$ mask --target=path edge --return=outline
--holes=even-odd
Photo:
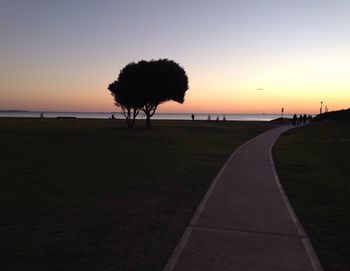
[[[185,230],[174,250],[171,256],[162,271],[172,271],[175,267],[184,249],[191,234],[193,227],[197,222],[213,190],[230,161],[234,158],[241,148],[248,144],[256,138],[263,134],[277,128],[272,128],[257,135],[245,142],[238,146],[235,150],[229,157],[221,168],[209,187],[206,193],[201,202],[197,208],[193,216]],[[324,271],[322,270],[316,270],[319,271]]]
[[[269,148],[269,152],[270,160],[272,166],[272,170],[278,187],[283,200],[286,207],[296,227],[298,232],[302,237],[301,239],[314,271],[324,271],[324,270],[314,249],[312,245],[309,237],[297,216],[292,206],[282,185],[277,171],[275,163],[273,159],[272,150],[279,137],[285,133],[288,129],[280,134]]]

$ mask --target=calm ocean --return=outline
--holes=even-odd
[[[120,119],[124,118],[121,113],[111,112],[45,112],[23,111],[0,111],[0,117],[39,118],[41,113],[43,113],[45,118],[68,117],[73,117],[87,119],[106,119],[110,118],[113,113],[116,119]],[[209,115],[211,120],[215,120],[219,117],[221,121],[225,115],[226,120],[245,121],[269,121],[281,117],[281,114],[228,114],[216,113],[218,114],[210,113],[195,113],[195,120],[207,120]],[[191,113],[156,113],[151,119],[172,120],[191,120]],[[145,118],[144,114],[140,113],[137,118],[141,119]],[[285,113],[284,117],[290,118],[294,115],[286,114]]]

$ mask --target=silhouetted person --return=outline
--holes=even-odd
[[[299,117],[299,124],[301,125],[303,122],[303,118],[301,114]]]
[[[226,121],[226,117],[224,115],[223,117],[223,121],[225,122]]]
[[[40,114],[40,118],[44,118],[44,113],[42,111]]]
[[[193,113],[191,116],[192,120],[193,121],[194,121],[195,117]]]
[[[217,116],[216,121],[219,121],[219,116]]]
[[[303,116],[303,123],[306,124],[307,119],[307,115],[305,113]]]
[[[292,121],[294,127],[295,126],[297,125],[297,115],[295,114],[294,113]]]
[[[111,119],[114,120],[115,120],[115,118],[114,114],[112,114]]]
[[[212,116],[208,115],[207,121],[211,121],[211,117]]]

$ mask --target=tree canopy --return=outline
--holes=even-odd
[[[141,110],[146,114],[146,127],[150,129],[150,119],[154,114],[160,103],[172,100],[180,103],[184,102],[185,93],[188,89],[188,78],[184,69],[177,63],[171,60],[165,59],[134,62],[128,64],[121,70],[117,80],[110,84],[108,88],[111,92],[114,98],[116,105],[121,108],[124,115],[128,123],[129,127],[133,127],[136,117]]]

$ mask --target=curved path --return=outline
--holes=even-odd
[[[307,236],[289,204],[276,173],[271,154],[271,149],[278,136],[291,127],[280,127],[266,132],[245,143],[234,152],[219,173],[212,184],[183,235],[172,256],[163,271],[202,271],[211,270],[220,271],[225,270],[252,271],[277,270],[320,271],[322,268]]]

